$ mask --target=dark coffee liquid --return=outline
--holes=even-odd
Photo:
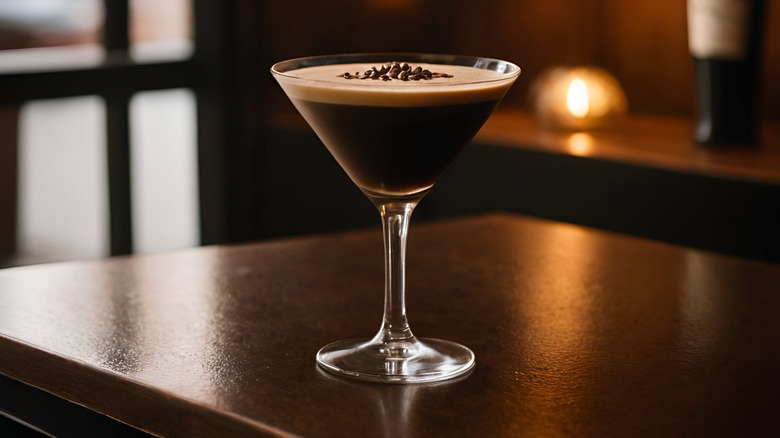
[[[378,194],[396,195],[413,193],[430,188],[477,133],[497,104],[499,100],[444,106],[393,107],[349,105],[321,103],[295,99],[294,103],[342,167],[360,188]]]

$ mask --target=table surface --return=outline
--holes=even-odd
[[[0,373],[159,436],[487,436],[740,436],[777,434],[780,384],[780,265],[735,258],[561,223],[498,213],[411,225],[408,250],[407,305],[412,330],[420,337],[439,337],[463,343],[475,350],[478,365],[468,376],[444,383],[406,386],[355,382],[326,375],[315,366],[314,353],[324,344],[339,339],[374,335],[382,320],[382,235],[378,228],[241,245],[204,247],[183,251],[0,270]]]

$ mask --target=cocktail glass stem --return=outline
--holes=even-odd
[[[469,371],[474,366],[474,353],[467,348],[453,342],[428,338],[415,338],[407,320],[405,305],[405,262],[407,233],[412,212],[427,190],[410,196],[388,197],[376,196],[364,190],[381,214],[383,226],[385,257],[385,300],[383,321],[380,329],[373,338],[338,341],[324,347],[317,353],[317,361],[328,371],[366,380],[394,383],[419,383],[436,381],[461,375]]]
[[[383,355],[389,358],[396,357],[404,357],[413,352],[409,350],[416,342],[407,320],[405,305],[405,261],[408,226],[416,202],[378,202],[377,207],[381,215],[383,228],[385,257],[385,290],[384,315],[381,328],[375,337],[373,341],[381,343],[384,347]]]

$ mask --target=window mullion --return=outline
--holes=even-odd
[[[104,8],[105,14],[103,30],[103,45],[109,53],[120,51],[127,52],[130,46],[129,35],[129,11],[128,0],[104,0]]]
[[[129,109],[130,95],[127,91],[117,87],[117,91],[107,93],[103,96],[106,101],[108,175],[109,187],[109,214],[111,254],[116,255],[133,253],[132,205],[131,190]],[[104,0],[105,10],[105,18],[103,32],[103,41],[107,54],[106,62],[110,63],[116,60],[127,61],[129,46],[129,12],[127,0]]]

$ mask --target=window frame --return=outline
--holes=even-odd
[[[105,10],[102,39],[106,54],[104,61],[97,66],[39,71],[0,73],[0,105],[9,106],[19,105],[32,100],[93,95],[101,96],[106,102],[106,136],[109,207],[110,255],[133,254],[133,239],[130,160],[130,100],[137,92],[179,88],[191,89],[196,96],[199,199],[201,244],[223,243],[227,237],[228,212],[226,203],[230,196],[226,184],[226,163],[233,137],[230,120],[235,120],[231,103],[235,98],[231,85],[232,56],[236,52],[231,49],[232,28],[230,24],[233,10],[232,2],[216,2],[208,0],[191,0],[193,41],[194,51],[187,59],[151,62],[137,61],[130,56],[129,25],[129,0],[103,0]]]

